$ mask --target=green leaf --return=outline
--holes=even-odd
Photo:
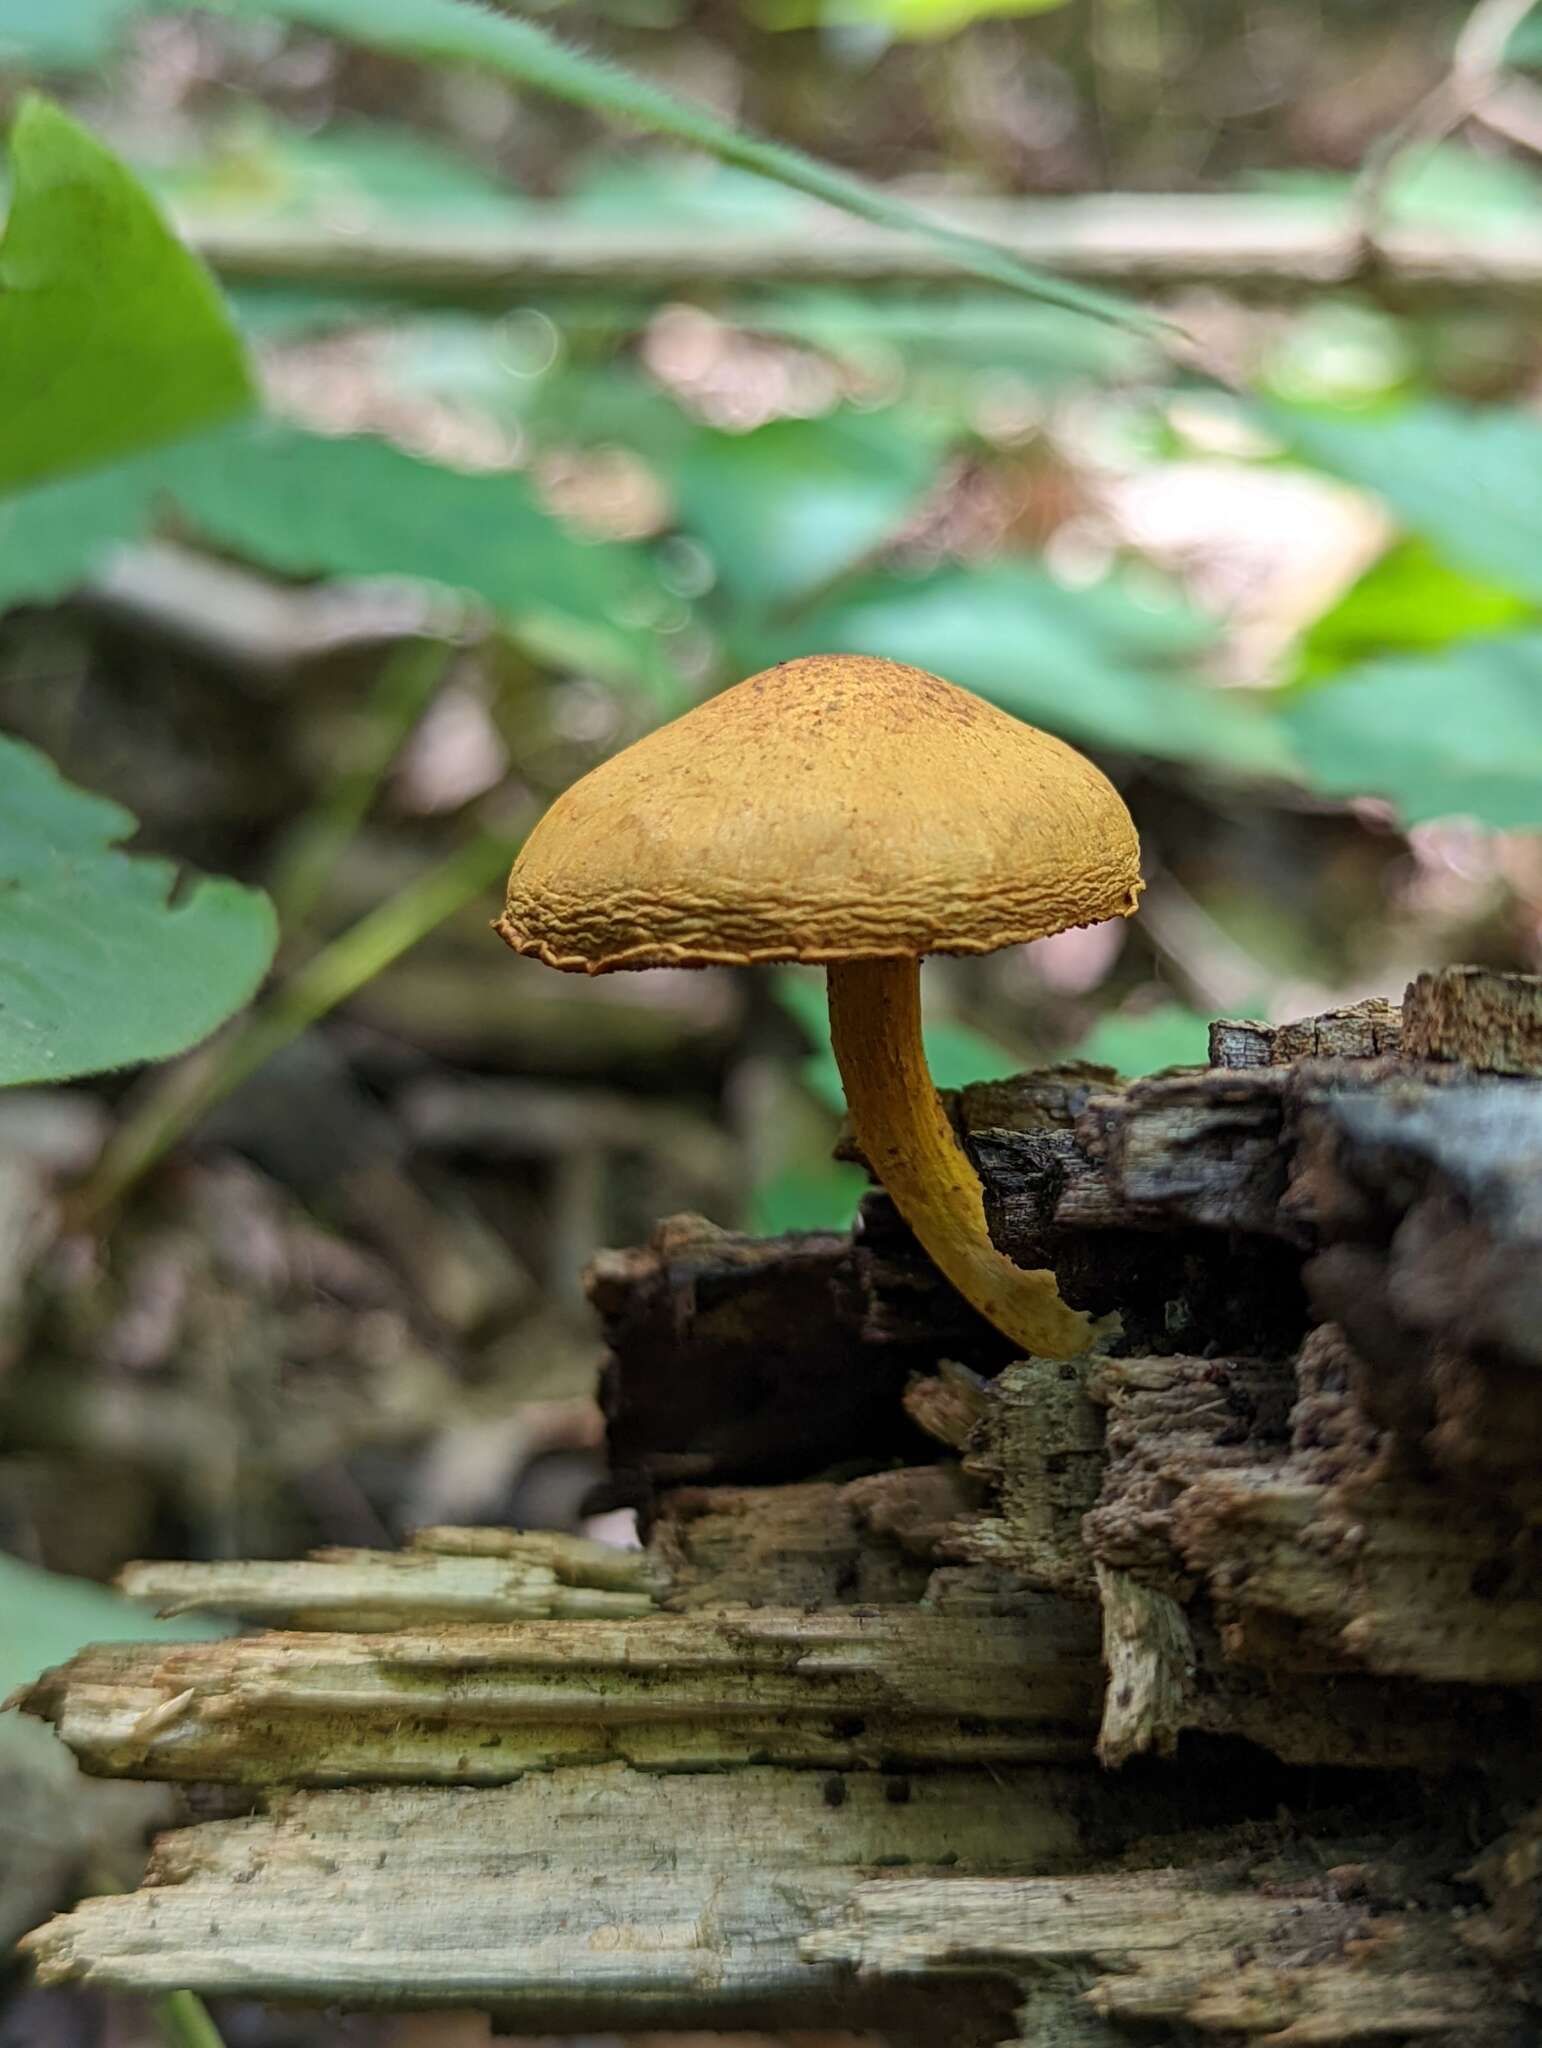
[[[772,985],[775,998],[810,1040],[813,1049],[800,1069],[800,1079],[820,1101],[840,1115],[846,1109],[844,1090],[829,1039],[828,1008],[823,974],[810,975],[786,969],[776,972]],[[1020,1069],[1023,1060],[997,1041],[957,1020],[928,1016],[924,1030],[927,1061],[936,1087],[955,1090],[975,1081],[997,1078]]]
[[[0,606],[56,597],[93,571],[115,543],[140,538],[164,510],[183,530],[270,570],[292,577],[411,577],[481,597],[517,634],[568,659],[648,685],[668,708],[678,708],[679,685],[646,621],[669,602],[649,558],[638,549],[586,542],[541,507],[525,477],[512,473],[472,474],[423,462],[376,438],[326,436],[257,419],[0,502]]]
[[[937,223],[887,193],[799,151],[738,130],[701,105],[676,97],[644,79],[560,43],[537,24],[497,12],[470,0],[266,0],[225,0],[236,14],[276,16],[401,57],[469,65],[627,124],[644,127],[886,228],[924,238],[951,253],[961,269],[1037,299],[1148,333],[1162,330],[1163,323],[1118,297],[1053,278],[981,238]]]
[[[525,477],[509,472],[474,474],[430,464],[375,438],[323,436],[271,422],[257,422],[168,451],[158,483],[196,534],[267,568],[292,576],[413,577],[479,596],[517,631],[560,639],[568,659],[590,661],[616,674],[644,675],[667,697],[674,683],[651,634],[633,621],[664,601],[655,574],[640,550],[582,540],[541,507]]]
[[[832,648],[897,658],[927,668],[1072,741],[1167,759],[1189,760],[1251,774],[1291,774],[1295,763],[1268,706],[1253,695],[1204,688],[1161,670],[1203,647],[1211,628],[1178,603],[1145,604],[1118,580],[1086,590],[1068,590],[1028,563],[1004,561],[977,568],[946,568],[920,579],[879,572],[772,635],[762,636],[755,665]]]
[[[150,199],[116,160],[61,111],[39,98],[24,99],[11,130],[12,204],[0,250],[0,387],[8,396],[0,446],[0,489],[13,489],[194,431],[246,408],[253,397],[242,348],[213,281],[161,219]]]
[[[1326,794],[1388,798],[1408,822],[1461,814],[1502,830],[1542,826],[1542,633],[1465,640],[1436,658],[1393,658],[1344,673],[1328,686],[1304,692],[1287,703],[1281,713],[1315,788]]]
[[[806,1165],[783,1168],[758,1184],[751,1192],[745,1226],[756,1235],[773,1236],[791,1232],[848,1229],[869,1181],[862,1168],[832,1160]]]
[[[43,1671],[67,1659],[89,1643],[202,1640],[229,1632],[217,1624],[194,1618],[158,1619],[130,1601],[93,1582],[40,1569],[0,1553],[0,1699],[35,1680]]]
[[[59,599],[78,587],[106,558],[114,546],[140,537],[149,528],[154,515],[155,470],[141,457],[74,476],[68,476],[0,497],[0,612],[22,603],[45,603]]]
[[[622,154],[606,154],[584,162],[564,190],[564,213],[591,223],[690,226],[744,232],[754,228],[774,229],[794,223],[807,211],[796,193],[759,175],[709,159],[662,154],[640,160],[634,149]]]
[[[1296,454],[1328,472],[1384,497],[1405,527],[1433,542],[1459,569],[1542,603],[1542,420],[1512,407],[1478,409],[1429,400],[1370,417],[1269,405],[1262,410],[1265,421]]]
[[[1107,1014],[1065,1056],[1112,1068],[1131,1078],[1174,1066],[1208,1064],[1209,1020],[1175,1003],[1162,1003],[1142,1012]]]
[[[499,225],[522,218],[529,209],[521,195],[460,152],[408,128],[388,123],[344,119],[314,133],[279,120],[258,105],[246,104],[237,118],[212,133],[200,131],[193,146],[143,173],[162,198],[203,218],[312,219],[352,233],[413,220],[439,222],[453,218],[456,228]]]
[[[175,870],[169,862],[125,855],[115,847],[136,828],[132,816],[115,804],[68,785],[41,754],[15,741],[0,738],[0,1085],[49,1081],[171,1056],[199,1042],[251,997],[269,965],[276,941],[276,922],[266,896],[223,879],[203,879],[174,896]]]
[[[1431,147],[1418,142],[1403,151],[1390,168],[1380,207],[1384,220],[1447,228],[1462,234],[1503,229],[1512,222],[1533,220],[1542,194],[1542,178],[1516,157],[1485,153],[1451,142]],[[1356,174],[1306,169],[1253,173],[1246,181],[1249,190],[1301,203],[1318,211],[1347,212],[1355,198]]]
[[[35,73],[90,70],[112,55],[130,18],[144,10],[147,0],[29,0],[0,0],[0,68]]]
[[[1511,32],[1503,53],[1505,64],[1525,68],[1542,68],[1542,14],[1534,5]]]
[[[683,522],[708,548],[729,595],[740,603],[773,609],[818,589],[890,538],[940,472],[942,452],[938,439],[910,415],[893,410],[869,414],[845,412],[814,420],[777,420],[744,435],[701,430],[674,467],[670,478]]]
[[[1140,337],[1107,325],[1095,326],[1057,307],[1028,307],[995,293],[967,288],[943,296],[895,289],[877,293],[855,289],[787,287],[757,301],[744,320],[758,330],[810,343],[840,360],[865,367],[878,358],[886,369],[896,353],[912,363],[1011,370],[1037,385],[1116,381],[1153,369],[1151,344]],[[966,384],[958,396],[978,400],[978,391]]]
[[[1302,640],[1296,683],[1317,682],[1368,658],[1399,651],[1434,650],[1475,635],[1497,633],[1532,616],[1532,607],[1504,587],[1454,570],[1418,538],[1396,542],[1333,606],[1313,623]]]
[[[954,34],[978,20],[1019,17],[1051,11],[1065,4],[1065,0],[758,0],[753,10],[756,20],[771,29],[807,28],[822,24],[839,26],[866,25],[882,28],[898,39],[915,41],[940,39]]]

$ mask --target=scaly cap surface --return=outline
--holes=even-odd
[[[1102,773],[1071,748],[928,672],[870,656],[834,655],[793,660],[748,679],[610,758],[558,797],[531,835],[512,870],[500,932],[510,946],[560,969],[598,973],[623,968],[791,962],[822,963],[942,952],[978,954],[1134,911],[1141,887],[1137,833],[1122,800]]]

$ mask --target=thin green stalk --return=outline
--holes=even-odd
[[[213,1108],[272,1057],[371,980],[454,913],[483,892],[507,869],[518,846],[512,838],[483,832],[449,858],[365,916],[319,952],[288,981],[228,1032],[205,1059],[181,1069],[169,1087],[154,1091],[119,1128],[76,1198],[76,1218],[86,1222],[114,1209],[131,1187]]]
[[[391,650],[363,709],[363,730],[355,759],[330,782],[317,805],[298,820],[279,850],[269,890],[287,942],[292,940],[308,920],[338,859],[363,822],[382,781],[406,739],[429,704],[446,672],[454,650],[441,641],[411,641]]]
[[[154,2014],[169,2048],[225,2048],[220,2033],[202,2000],[193,1992],[181,1990],[154,2001]]]
[[[887,229],[924,238],[949,251],[962,271],[1090,317],[1171,340],[1176,329],[1113,293],[1094,290],[1034,268],[989,241],[932,218],[879,188],[797,149],[738,129],[698,103],[681,98],[625,69],[559,42],[544,26],[472,0],[259,0],[222,0],[235,13],[273,15],[398,56],[474,67],[624,123],[655,131]]]

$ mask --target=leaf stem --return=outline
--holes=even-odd
[[[169,2048],[224,2048],[222,2037],[203,2001],[194,1992],[179,1990],[154,2001],[154,2014]]]
[[[265,1063],[489,886],[507,868],[518,846],[510,836],[481,832],[457,852],[359,920],[322,950],[220,1040],[205,1059],[187,1063],[165,1088],[157,1087],[117,1130],[71,1206],[76,1223],[95,1221],[116,1207],[127,1193],[199,1120]]]
[[[476,0],[416,0],[408,7],[381,7],[373,0],[262,0],[262,11],[407,58],[471,65],[502,74],[546,95],[659,133],[896,233],[922,237],[949,253],[961,271],[1098,320],[1154,336],[1174,336],[1172,325],[1111,292],[1100,291],[1036,269],[983,236],[930,217],[881,189],[797,149],[736,128],[705,107],[560,41],[541,25],[496,10]],[[256,0],[235,0],[237,12],[255,7]]]
[[[451,661],[453,649],[441,640],[404,642],[388,654],[362,711],[362,731],[355,758],[331,779],[316,805],[295,823],[279,850],[269,888],[286,942],[290,944],[314,910],[336,861],[360,827],[379,788],[403,744],[432,699]]]

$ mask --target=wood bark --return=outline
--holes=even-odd
[[[1082,1359],[1011,1361],[948,1296],[878,1194],[853,1234],[755,1244],[688,1219],[597,1268],[614,1434],[647,1528],[642,1554],[502,1531],[429,1530],[403,1555],[350,1551],[282,1565],[134,1566],[131,1588],[175,1606],[227,1606],[291,1628],[191,1646],[88,1649],[26,1696],[94,1773],[229,1785],[257,1810],[166,1837],[144,1890],[87,1902],[30,1938],[41,1975],[153,1991],[181,1986],[333,2003],[470,2004],[517,2028],[865,2024],[906,2040],[1107,2048],[1142,2041],[1516,2044],[1542,2025],[1542,1262],[1542,1083],[1527,1070],[1535,985],[1462,971],[1417,987],[1402,1015],[1380,1004],[1284,1027],[1217,1026],[1214,1065],[1132,1083],[1080,1069],[967,1091],[948,1106],[980,1167],[998,1245],[1114,1324]]]

